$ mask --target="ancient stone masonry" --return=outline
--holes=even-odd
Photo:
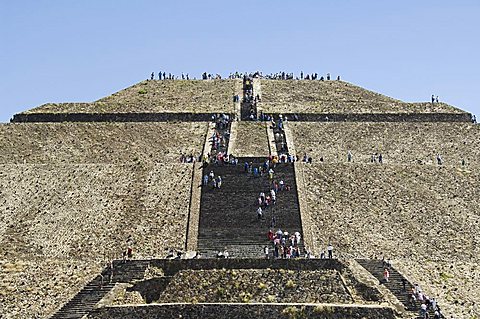
[[[262,90],[262,99],[260,104],[263,110],[266,114],[275,113],[283,114],[287,113],[308,114],[356,114],[363,116],[370,114],[408,113],[413,114],[459,113],[465,113],[464,111],[444,103],[407,103],[373,92],[352,84],[342,81],[308,81],[288,80],[284,81],[272,80],[261,80]]]
[[[234,76],[228,80],[146,80],[97,101],[86,103],[49,103],[13,116],[12,123],[0,126],[0,318],[157,318],[161,317],[206,318],[408,318],[416,315],[421,304],[409,302],[409,289],[417,283],[426,295],[436,298],[445,315],[471,319],[479,316],[479,224],[479,126],[471,123],[471,114],[444,103],[406,103],[342,81],[286,80],[265,80],[258,74]],[[298,234],[300,258],[274,258],[273,237],[278,229]],[[277,187],[275,204],[266,205],[260,193],[270,194]],[[389,281],[384,280],[384,268],[390,269]],[[333,250],[333,259],[326,258],[329,245]],[[295,247],[297,236],[289,237]]]
[[[143,81],[92,103],[49,103],[22,113],[23,114],[77,114],[94,114],[98,116],[102,114],[117,114],[121,116],[126,113],[134,115],[139,114],[153,114],[186,113],[190,114],[205,113],[211,114],[216,113],[234,113],[234,105],[231,97],[236,94],[241,94],[240,80],[214,80],[208,81],[194,80],[154,81]]]
[[[395,123],[319,123],[289,122],[288,127],[292,131],[296,149],[299,154],[306,153],[311,156],[317,161],[322,157],[326,163],[346,163],[348,150],[353,153],[353,163],[367,163],[378,164],[378,157],[381,153],[383,164],[396,165],[438,165],[436,156],[441,154],[443,166],[469,167],[470,166],[479,166],[480,150],[475,144],[480,138],[480,126],[464,123],[419,123],[415,122]],[[371,162],[374,155],[375,161]]]
[[[350,306],[342,305],[318,304],[236,304],[198,304],[186,303],[184,304],[174,304],[139,306],[113,307],[108,307],[94,311],[86,318],[93,319],[105,319],[125,317],[136,319],[173,318],[180,316],[183,318],[202,319],[215,319],[220,317],[225,318],[237,319],[248,318],[277,318],[281,319],[300,318],[325,319],[357,318],[374,319],[378,318],[391,319],[395,318],[395,314],[392,308],[377,306],[368,306],[354,305]]]

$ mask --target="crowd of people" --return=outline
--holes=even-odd
[[[250,78],[261,78],[275,80],[314,80],[327,81],[331,80],[331,74],[329,73],[320,77],[318,73],[305,73],[305,75],[303,71],[296,75],[292,72],[288,72],[282,71],[274,73],[263,75],[262,72],[239,72],[238,71],[229,73],[227,79],[243,79],[247,77]],[[151,72],[150,76],[150,80],[156,80],[154,79],[163,80],[190,80],[190,77],[188,73],[183,73],[183,72],[179,75],[177,75],[160,71],[161,72]],[[207,80],[222,79],[221,75],[217,73],[216,74],[205,72],[201,76],[201,80]],[[432,103],[437,102],[438,104],[438,96],[435,98],[432,94]],[[340,76],[337,76],[336,80],[340,81]],[[196,76],[192,79],[196,80]]]
[[[283,178],[276,178],[275,169],[279,159],[275,156],[271,156],[263,162],[256,165],[252,163],[245,162],[244,167],[244,173],[251,174],[255,177],[259,177],[264,176],[268,178],[270,187],[269,191],[260,191],[256,201],[256,212],[258,220],[263,221],[266,219],[266,213],[270,211],[270,228],[267,237],[271,244],[274,258],[297,258],[301,256],[299,245],[301,241],[301,236],[298,231],[291,235],[287,231],[283,231],[279,228],[274,234],[274,230],[277,226],[276,215],[275,217],[274,208],[277,203],[277,196],[281,196],[282,193],[290,191],[291,187]],[[264,246],[264,253],[267,259],[269,257],[269,246]]]
[[[185,74],[183,73],[182,72],[180,76],[177,75],[177,76],[171,73],[161,72],[162,71],[158,72],[158,80],[180,80],[178,79],[186,80],[190,80],[190,77],[188,73]],[[155,72],[152,72],[150,75],[150,80],[154,80],[155,78]]]
[[[421,319],[429,318],[429,313],[432,312],[434,313],[433,318],[436,319],[444,318],[441,312],[441,310],[435,298],[427,296],[416,282],[410,289],[407,289],[407,284],[408,282],[402,275],[401,280],[402,288],[404,293],[408,294],[410,307],[419,309],[419,315]],[[392,270],[392,264],[391,260],[382,257],[383,276],[383,283],[390,283],[390,273]]]
[[[411,287],[410,299],[409,299],[412,306],[416,307],[420,306],[419,316],[423,319],[429,318],[429,313],[432,312],[434,313],[433,318],[436,319],[444,318],[444,316],[442,315],[440,307],[435,299],[435,298],[427,296],[416,282],[412,288]]]
[[[228,78],[231,79],[243,78],[247,77],[252,78],[261,78],[273,80],[313,80],[328,81],[332,78],[330,73],[320,77],[318,73],[304,73],[302,70],[297,76],[292,72],[288,72],[282,71],[274,73],[266,74],[265,76],[262,72],[256,71],[258,72],[254,72],[248,73],[249,72],[241,73],[237,72],[231,73]],[[340,81],[340,76],[337,76],[336,80]]]

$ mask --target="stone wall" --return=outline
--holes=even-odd
[[[79,113],[75,112],[69,113],[47,113],[23,113],[15,114],[11,120],[12,123],[52,122],[52,123],[59,122],[206,122],[211,120],[216,113]],[[221,113],[228,113],[226,110]]]
[[[87,319],[99,319],[128,318],[136,319],[163,318],[177,318],[206,319],[210,318],[215,319],[271,318],[285,319],[304,318],[331,319],[356,318],[375,319],[379,318],[390,319],[395,318],[393,309],[388,307],[374,306],[318,304],[316,305],[308,304],[306,305],[294,304],[184,304],[166,304],[162,305],[134,306],[107,307],[98,309],[89,315]]]
[[[229,269],[264,269],[268,268],[273,269],[300,270],[308,270],[327,269],[340,271],[344,269],[344,264],[338,260],[334,259],[313,259],[309,260],[301,259],[280,259],[276,260],[270,259],[253,259],[243,258],[241,259],[200,259],[178,260],[172,260],[156,259],[151,261],[150,265],[154,267],[163,269],[164,275],[174,275],[179,271],[188,269],[193,270]]]
[[[0,125],[0,163],[16,163],[20,164],[29,163],[76,163],[80,164],[91,163],[167,162],[179,163],[181,153],[189,155],[193,154],[198,156],[202,151],[208,124],[204,123],[50,123],[6,124]]]
[[[316,237],[318,250],[325,249],[328,241],[332,242],[337,256],[352,257],[380,258],[384,256],[393,259],[394,266],[405,274],[411,274],[410,282],[419,282],[428,295],[436,297],[449,313],[459,314],[474,306],[480,295],[477,283],[480,276],[480,270],[478,266],[480,253],[480,242],[477,235],[480,231],[480,204],[478,200],[478,183],[480,176],[476,169],[412,165],[375,165],[354,163],[346,164],[325,164],[304,164],[305,191],[308,211],[314,229],[317,229]],[[455,300],[463,300],[461,306],[454,303]]]
[[[471,113],[443,113],[439,112],[435,113],[359,113],[293,113],[286,112],[282,113],[275,112],[269,112],[276,117],[280,114],[288,119],[295,121],[310,122],[464,122],[471,123],[472,117]]]
[[[288,126],[292,132],[297,154],[301,157],[305,152],[312,157],[314,162],[318,162],[322,156],[325,163],[346,163],[348,149],[353,153],[353,163],[370,163],[372,155],[382,153],[384,164],[407,164],[411,165],[424,164],[437,164],[436,155],[441,154],[445,165],[452,166],[461,166],[462,160],[465,160],[467,165],[480,165],[480,150],[476,145],[476,141],[480,140],[480,126],[466,123],[317,123],[289,122]]]

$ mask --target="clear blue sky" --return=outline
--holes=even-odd
[[[442,100],[479,115],[478,89],[480,84],[480,1],[384,1],[352,1],[316,0],[307,1],[253,0],[231,1],[222,0],[158,1],[89,0],[75,1],[15,0],[0,0],[0,121],[5,122],[14,114],[47,102],[92,101],[147,78],[151,71],[186,72],[198,78],[203,71],[225,75],[232,71],[261,71],[268,73],[281,70],[339,74],[346,80],[384,94],[407,101],[426,101],[434,93]]]

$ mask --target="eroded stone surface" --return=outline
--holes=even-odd
[[[478,195],[478,183],[480,176],[476,170],[459,169],[443,167],[357,164],[305,164],[304,169],[306,195],[310,217],[317,230],[315,237],[317,250],[325,249],[329,240],[333,243],[337,256],[364,258],[379,258],[384,257],[394,259],[394,266],[408,276],[412,282],[418,282],[430,296],[437,297],[447,313],[459,314],[474,306],[480,295],[478,280],[480,273],[478,266],[480,221]],[[455,298],[462,301],[456,305]]]
[[[35,316],[46,318],[84,287],[87,282],[98,274],[102,264],[91,260],[65,260],[46,258],[29,258],[15,259],[0,257],[0,308],[3,318],[35,318]]]
[[[229,149],[229,153],[239,157],[267,157],[269,154],[269,149],[267,132],[266,123],[260,122],[238,122],[236,126],[236,136],[234,148]]]
[[[192,164],[120,165],[2,165],[0,175],[1,211],[0,220],[1,272],[0,291],[16,293],[1,295],[6,318],[24,318],[39,314],[50,314],[78,292],[101,268],[108,259],[121,257],[121,252],[130,244],[133,248],[135,258],[145,258],[151,256],[164,257],[168,248],[183,248],[185,244],[192,170]],[[71,272],[77,268],[74,279],[64,280]],[[22,289],[37,289],[37,295]],[[11,263],[17,271],[9,271]]]
[[[226,270],[220,269],[216,270],[187,270],[177,273],[161,296],[159,302],[270,302],[278,302],[282,303],[289,302],[307,302],[352,303],[353,301],[343,285],[336,270],[296,271],[292,270],[252,269],[247,270],[241,269]]]
[[[435,112],[456,113],[461,113],[464,111],[443,103],[406,103],[343,81],[317,81],[295,80],[280,81],[278,80],[262,80],[262,99],[260,106],[265,113],[431,113]]]
[[[480,126],[467,123],[415,123],[411,122],[401,123],[321,123],[289,122],[288,127],[292,131],[297,154],[302,157],[305,152],[313,158],[314,162],[318,162],[322,156],[326,163],[347,163],[347,151],[351,151],[354,163],[369,163],[373,154],[382,154],[384,164],[409,164],[413,165],[424,164],[437,164],[436,155],[441,155],[444,165],[455,166],[461,166],[464,159],[466,165],[480,165],[480,150],[477,145],[477,141],[480,140]]]
[[[143,81],[92,103],[51,103],[43,105],[25,112],[26,114],[39,113],[138,113],[142,112],[151,113],[171,112],[176,113],[182,112],[191,113],[204,113],[219,112],[234,113],[233,95],[241,93],[241,80],[235,80],[161,80],[163,81],[153,80],[151,81]]]
[[[28,163],[76,163],[80,164],[91,163],[159,162],[179,162],[181,154],[198,156],[202,151],[207,129],[207,123],[187,123],[34,123],[6,124],[0,125],[0,163],[10,164],[15,163],[21,164]]]

